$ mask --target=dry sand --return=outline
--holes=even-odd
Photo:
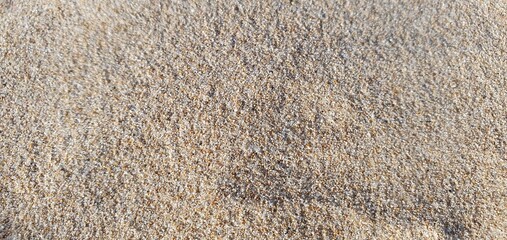
[[[507,1],[299,1],[114,1],[0,0],[0,238],[15,239],[161,239],[507,239]]]

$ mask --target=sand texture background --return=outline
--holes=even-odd
[[[507,239],[507,1],[446,1],[436,0],[386,1],[301,1],[184,1],[0,0],[0,239],[412,239]]]

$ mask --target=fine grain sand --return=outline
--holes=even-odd
[[[0,0],[0,239],[320,239],[507,239],[507,1],[443,1],[439,0],[381,1],[274,0],[270,1],[184,1]]]

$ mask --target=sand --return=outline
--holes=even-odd
[[[507,1],[362,1],[182,1],[0,0],[0,239],[410,239],[507,239]]]

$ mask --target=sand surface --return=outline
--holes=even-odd
[[[507,239],[507,1],[443,1],[439,0],[383,1],[302,1],[184,1],[0,0],[0,239],[416,239]]]

